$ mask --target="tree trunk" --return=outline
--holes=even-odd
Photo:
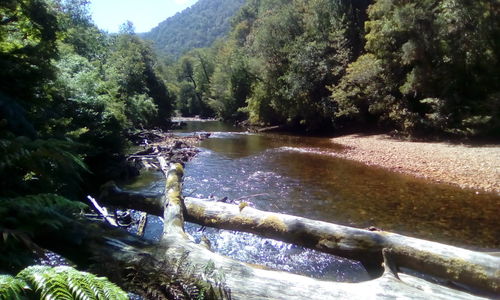
[[[416,278],[408,279],[421,286],[427,286],[423,291],[402,281],[388,268],[381,278],[367,282],[354,284],[323,281],[287,273],[259,269],[212,252],[205,247],[195,243],[183,230],[183,200],[180,194],[181,188],[182,167],[177,164],[173,164],[168,171],[164,170],[167,175],[165,194],[163,201],[165,206],[164,219],[164,232],[161,243],[164,247],[166,256],[173,257],[189,253],[187,258],[191,264],[198,266],[202,269],[206,266],[211,265],[219,272],[224,275],[226,285],[230,290],[233,299],[339,299],[391,298],[395,297],[417,299],[426,299],[430,297],[435,299],[453,297],[454,299],[467,298],[472,296],[456,291],[436,286]],[[264,217],[258,223],[272,232],[282,232],[286,231],[283,224],[274,214],[254,211],[258,214],[272,214]],[[344,252],[350,248],[354,250],[358,248],[365,249],[371,246],[378,246],[380,242],[372,241],[365,245],[354,244],[349,240],[339,243]],[[231,209],[235,207],[224,206]],[[222,214],[218,214],[219,219]]]
[[[500,259],[489,255],[432,242],[416,239],[386,232],[362,230],[298,217],[261,211],[251,208],[190,198],[184,200],[180,195],[181,187],[182,167],[173,164],[167,171],[166,164],[162,162],[163,170],[167,176],[165,194],[161,200],[143,197],[147,204],[140,207],[148,207],[153,214],[163,210],[164,224],[164,233],[160,244],[155,247],[155,258],[179,258],[188,253],[186,258],[192,266],[196,266],[196,273],[202,274],[205,267],[210,265],[225,278],[225,285],[229,288],[233,299],[366,299],[403,298],[414,299],[473,299],[471,295],[428,282],[424,280],[398,272],[398,268],[406,267],[423,273],[433,275],[475,288],[481,291],[498,295],[500,279],[499,269]],[[321,251],[364,261],[372,261],[376,264],[380,264],[382,255],[386,259],[384,275],[377,279],[360,283],[341,283],[318,280],[288,273],[260,269],[222,256],[210,251],[204,246],[193,242],[183,229],[184,214],[187,220],[203,225],[226,229],[244,231],[304,246]],[[126,200],[128,193],[108,187],[104,201],[115,205],[126,204],[133,209],[134,203]],[[136,205],[142,201],[137,194],[132,194]]]
[[[248,232],[332,254],[358,260],[369,266],[381,265],[382,249],[389,249],[390,258],[397,267],[403,267],[466,285],[479,290],[483,290],[495,293],[500,293],[500,258],[491,255],[433,242],[382,231],[372,231],[354,228],[282,214],[262,211],[247,206],[240,209],[240,206],[216,202],[211,202],[193,198],[186,198],[187,220],[201,225],[224,229]]]

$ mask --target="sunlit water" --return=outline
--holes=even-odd
[[[350,161],[334,157],[335,153],[343,150],[340,146],[332,144],[328,138],[311,138],[271,134],[251,134],[239,132],[233,127],[228,128],[218,122],[190,123],[184,132],[201,131],[211,131],[213,136],[201,143],[201,151],[195,159],[187,164],[185,171],[184,195],[203,198],[214,197],[248,202],[252,206],[259,209],[290,214],[363,228],[371,226],[416,237],[477,249],[500,249],[500,232],[498,228],[498,220],[500,199],[499,195],[459,189],[448,185],[438,184]],[[339,281],[359,281],[367,278],[365,271],[358,263],[275,241],[260,238],[250,234],[211,229],[200,232],[198,225],[188,224],[187,229],[197,240],[203,234],[210,240],[214,251],[251,263],[264,265],[270,268],[284,270]],[[146,181],[150,183],[142,189],[155,192],[163,192],[163,179],[160,174],[151,175]],[[155,239],[161,235],[162,222],[156,218],[150,218],[146,238]]]

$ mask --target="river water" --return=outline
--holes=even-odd
[[[332,143],[329,139],[278,134],[254,134],[242,132],[237,128],[218,122],[188,122],[188,127],[178,134],[202,131],[212,132],[211,137],[200,144],[201,151],[185,168],[184,195],[202,198],[219,198],[227,197],[237,202],[244,201],[259,209],[290,214],[346,225],[363,228],[371,226],[407,235],[479,250],[499,251],[500,245],[499,217],[500,211],[500,196],[496,194],[479,192],[431,182],[355,162],[334,157],[335,152],[342,151],[342,147]],[[213,250],[246,262],[264,265],[268,267],[331,280],[356,282],[368,279],[367,274],[359,263],[276,241],[260,238],[250,234],[211,229],[200,231],[198,225],[188,224],[186,229],[198,240],[204,234],[211,242]],[[146,174],[146,184],[139,189],[151,192],[161,192],[164,184],[162,174]],[[161,235],[162,224],[160,218],[149,218],[146,238],[155,239]]]

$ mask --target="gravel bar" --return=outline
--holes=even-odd
[[[500,145],[487,145],[475,146],[459,144],[453,144],[438,142],[415,142],[398,140],[387,135],[360,135],[356,134],[333,138],[332,141],[345,147],[338,155],[339,157],[389,169],[393,171],[409,174],[438,182],[456,185],[465,188],[493,192],[500,195]]]

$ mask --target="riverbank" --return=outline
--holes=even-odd
[[[356,134],[333,138],[332,142],[344,146],[345,150],[339,153],[339,157],[357,161],[370,165],[378,166],[395,171],[429,179],[433,181],[455,185],[465,188],[494,192],[500,194],[500,145],[488,145],[474,146],[432,142],[414,142],[398,140],[387,135],[361,135]]]

